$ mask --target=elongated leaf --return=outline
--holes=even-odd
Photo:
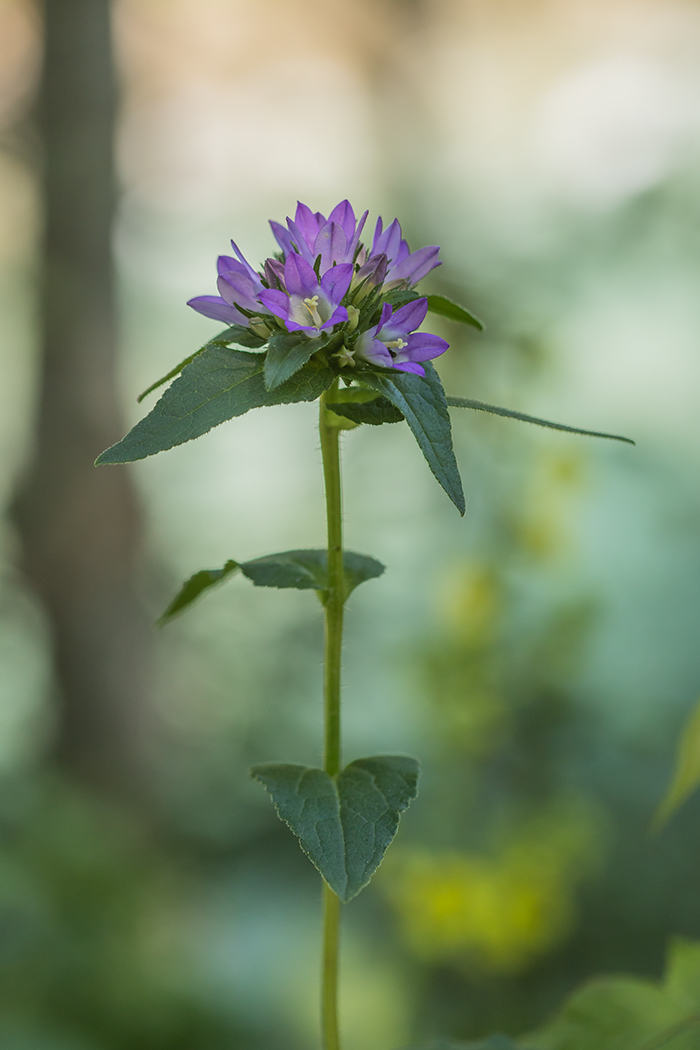
[[[280,333],[274,335],[270,338],[264,364],[264,381],[268,390],[274,390],[302,368],[316,351],[321,348],[327,340],[322,337],[309,339],[300,333],[294,333],[288,334]]]
[[[574,427],[545,420],[518,412],[471,399],[447,396],[447,404],[451,407],[459,407],[472,409],[511,418],[540,426],[582,435],[609,439],[635,445],[635,441],[626,437],[603,432],[598,432]]]
[[[596,978],[575,992],[557,1015],[541,1029],[523,1039],[523,1043],[534,1050],[696,1050],[700,1045],[700,943],[677,941],[672,943],[666,978],[662,983],[625,975]]]
[[[386,423],[395,423],[404,420],[404,414],[385,397],[375,393],[374,399],[363,402],[327,402],[327,407],[337,414],[359,424],[380,425]]]
[[[484,327],[481,321],[463,307],[455,303],[451,300],[441,295],[429,295],[427,298],[429,311],[461,323],[467,324],[476,328],[480,331],[483,331]]]
[[[362,381],[380,392],[403,414],[433,473],[461,514],[465,513],[465,504],[461,481],[453,450],[450,421],[445,395],[438,374],[428,360],[424,363],[425,377],[399,372],[395,376],[385,372],[371,371],[362,374]]]
[[[278,813],[298,838],[301,846],[331,888],[342,901],[349,901],[367,885],[380,863],[397,830],[400,814],[416,796],[419,768],[416,760],[402,756],[380,756],[353,761],[335,778],[320,769],[299,765],[269,763],[253,767],[250,774],[267,788]]]
[[[228,560],[222,569],[201,570],[188,579],[159,620],[159,625],[164,624],[186,608],[204,591],[221,582],[236,570],[240,570],[254,585],[265,587],[318,590],[322,599],[328,587],[327,572],[327,552],[324,548],[283,552],[240,563],[234,560]],[[350,551],[344,551],[344,562],[345,600],[353,590],[363,582],[381,576],[386,568],[376,559]]]
[[[158,625],[161,626],[180,613],[199,597],[203,592],[220,583],[240,568],[240,564],[233,560],[228,560],[222,569],[208,570],[202,570],[196,573],[188,579],[158,621]]]
[[[183,369],[209,346],[214,345],[227,345],[233,342],[249,348],[260,348],[265,344],[265,340],[248,329],[238,325],[233,325],[213,338],[206,344],[187,357],[171,370],[163,377],[152,384],[137,397],[137,403],[141,402],[146,396],[181,373]]]
[[[433,314],[440,314],[441,317],[448,317],[452,321],[459,321],[463,324],[471,324],[472,328],[479,329],[480,333],[484,331],[484,326],[478,317],[475,317],[462,307],[458,302],[454,302],[443,295],[428,295],[428,310]]]
[[[195,358],[161,397],[149,414],[142,420],[119,442],[101,454],[96,461],[97,465],[132,462],[171,448],[200,436],[226,420],[239,416],[254,408],[279,404],[314,400],[331,385],[335,377],[331,370],[312,362],[274,391],[266,391],[263,380],[263,361],[260,355],[211,345]]]
[[[700,784],[700,701],[698,701],[686,723],[679,741],[674,775],[666,795],[658,807],[652,825],[654,830],[660,829],[680,806]]]

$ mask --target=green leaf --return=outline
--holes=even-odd
[[[323,549],[289,551],[262,557],[241,564],[242,573],[257,586],[304,589],[326,590],[328,586],[327,573],[327,550]],[[385,567],[376,559],[349,551],[344,551],[345,598],[360,584],[383,574]]]
[[[603,432],[591,431],[549,421],[534,417],[515,411],[492,405],[471,399],[448,396],[446,400],[449,406],[467,408],[507,417],[545,427],[577,434],[614,440],[634,445],[635,441],[626,437]]]
[[[158,621],[159,626],[163,625],[186,608],[205,591],[220,583],[240,568],[239,563],[233,560],[228,560],[222,569],[208,570],[200,570],[188,579]]]
[[[429,295],[427,298],[429,311],[455,321],[470,325],[476,328],[480,331],[483,331],[484,327],[481,321],[464,308],[446,297],[439,295]]]
[[[360,424],[380,425],[386,423],[400,422],[405,418],[402,412],[397,408],[386,398],[374,392],[373,399],[363,402],[327,402],[327,407],[337,414],[345,417],[355,423]]]
[[[225,345],[232,342],[236,342],[240,345],[252,348],[262,347],[266,340],[256,335],[248,329],[238,325],[234,325],[212,338],[209,342],[182,361],[163,377],[152,384],[137,397],[137,403],[141,402],[146,396],[181,373],[185,367],[208,347],[212,345]]]
[[[323,549],[282,552],[241,563],[229,559],[222,569],[210,570],[201,570],[188,579],[159,620],[157,624],[162,625],[189,606],[203,591],[217,584],[238,569],[256,586],[290,589],[312,589],[321,592],[321,598],[328,587],[327,572],[327,551]],[[373,558],[350,551],[344,551],[345,601],[353,590],[363,582],[381,576],[385,570],[384,565]]]
[[[209,345],[184,369],[181,376],[168,388],[148,415],[143,419],[119,442],[101,454],[96,461],[97,465],[133,462],[196,438],[223,422],[257,407],[314,400],[331,385],[335,377],[330,369],[312,362],[274,391],[265,390],[263,378],[263,361],[261,355]]]
[[[273,391],[302,368],[316,351],[322,347],[327,341],[324,337],[309,339],[300,333],[285,334],[280,332],[270,338],[264,364],[264,379],[266,388]]]
[[[525,1043],[534,1050],[657,1050],[696,1050],[700,1044],[700,943],[677,941],[672,943],[666,979],[662,984],[629,976],[617,976],[594,979],[575,992],[558,1015],[546,1026],[526,1038]]]
[[[281,819],[286,822],[299,840],[301,847],[339,898],[347,903],[367,885],[380,863],[397,830],[400,814],[416,796],[419,768],[416,760],[402,756],[379,756],[353,761],[334,778],[321,769],[298,765],[269,763],[252,767],[251,776],[266,786]]]
[[[657,810],[651,827],[658,831],[696,788],[700,783],[700,701],[697,702],[688,719],[679,740],[674,775],[668,790]]]
[[[268,340],[264,337],[260,336],[253,332],[250,328],[235,324],[224,331],[209,341],[209,344],[213,344],[228,345],[233,343],[246,348],[257,349],[263,347]]]
[[[465,504],[461,481],[453,450],[450,421],[445,395],[438,375],[430,361],[425,361],[425,377],[397,371],[395,375],[376,371],[363,373],[362,381],[380,392],[403,414],[433,473],[461,514],[465,513]]]

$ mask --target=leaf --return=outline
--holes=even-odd
[[[679,740],[674,775],[668,790],[657,810],[652,823],[652,829],[657,830],[663,827],[674,812],[688,797],[700,783],[700,700],[694,707],[685,725]]]
[[[430,361],[425,361],[425,377],[399,372],[394,375],[376,371],[363,373],[362,381],[378,390],[402,412],[433,473],[461,514],[465,513],[465,503],[461,481],[452,445],[451,428],[446,398],[438,375]]]
[[[209,344],[214,344],[227,345],[234,343],[245,348],[258,349],[264,346],[267,341],[265,337],[255,334],[250,328],[235,324],[224,331],[209,341]]]
[[[480,331],[484,331],[484,327],[481,321],[464,308],[446,297],[439,295],[429,295],[427,298],[429,311],[452,320],[473,326]]]
[[[263,346],[266,340],[256,335],[248,329],[238,325],[234,325],[212,338],[209,342],[187,357],[163,377],[152,384],[136,398],[137,404],[141,402],[146,396],[179,374],[196,357],[213,344],[224,345],[235,342],[240,345],[252,348],[259,348]]]
[[[97,465],[133,462],[196,438],[223,422],[257,407],[314,400],[331,385],[335,378],[331,369],[311,363],[273,391],[266,391],[263,380],[263,361],[260,355],[209,344],[185,369],[181,376],[168,388],[148,415],[143,419],[119,442],[101,454],[96,461]]]
[[[251,776],[261,782],[270,794],[278,814],[288,825],[297,837],[303,850],[338,897],[345,902],[351,900],[367,885],[380,863],[397,830],[400,814],[416,796],[419,767],[415,759],[402,756],[377,756],[352,762],[334,778],[321,769],[298,765],[269,763],[252,767]]]
[[[189,578],[157,622],[160,627],[186,608],[206,590],[222,582],[230,575],[240,568],[239,563],[233,560],[228,560],[222,569],[199,571]]]
[[[327,573],[327,549],[299,550],[265,556],[242,564],[241,571],[257,586],[286,588],[326,590],[328,586]],[[358,585],[383,574],[385,567],[376,559],[349,551],[344,551],[345,600]]]
[[[402,412],[397,408],[386,398],[375,393],[373,399],[365,402],[327,402],[327,407],[337,414],[345,417],[355,423],[360,424],[380,425],[386,423],[400,422],[405,418]]]
[[[526,1045],[534,1050],[658,1050],[696,1050],[700,1043],[700,942],[672,941],[665,982],[659,983],[636,977],[616,976],[594,979],[575,992],[558,1015],[549,1023],[525,1039]]]
[[[274,335],[270,338],[264,364],[264,378],[266,389],[272,390],[277,388],[306,364],[314,353],[328,341],[323,337],[308,339],[300,333],[285,334],[280,333]]]
[[[238,569],[256,586],[290,589],[311,589],[323,592],[328,588],[327,571],[327,549],[291,551],[265,556],[242,563],[232,560],[227,561],[222,569],[210,570],[201,570],[188,579],[157,623],[163,625],[187,607],[205,590],[217,584]],[[373,558],[350,551],[344,551],[344,561],[345,601],[353,590],[363,582],[381,576],[385,570],[384,565]]]
[[[599,432],[582,429],[560,424],[534,417],[515,411],[492,405],[475,400],[448,396],[446,400],[449,407],[463,407],[511,418],[545,427],[577,434],[614,440],[634,445],[637,443],[626,437],[603,432]]]

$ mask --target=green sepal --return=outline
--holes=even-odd
[[[416,796],[419,767],[417,760],[403,756],[379,756],[353,761],[334,778],[323,770],[301,765],[265,763],[251,768],[251,776],[262,783],[270,794],[278,815],[296,835],[302,848],[333,891],[344,902],[351,900],[368,884],[396,833],[400,815]]]
[[[149,414],[137,424],[122,440],[105,451],[97,458],[96,465],[133,462],[166,450],[205,434],[215,426],[257,407],[316,400],[333,382],[336,376],[329,368],[314,361],[308,364],[275,390],[266,390],[263,378],[264,363],[261,355],[235,350],[212,344],[207,346],[183,371],[179,378],[166,390]]]
[[[444,296],[440,295],[427,295],[428,311],[429,311],[454,321],[469,325],[481,331],[485,330],[482,322],[471,313],[463,307]]]
[[[162,625],[187,608],[201,593],[220,582],[238,569],[256,586],[290,589],[316,590],[323,602],[328,588],[327,569],[327,549],[284,551],[241,563],[230,559],[222,569],[199,571],[187,580],[157,623]],[[344,601],[360,583],[382,576],[386,567],[376,559],[350,551],[344,551]]]
[[[325,336],[309,339],[301,333],[284,333],[280,332],[270,338],[264,364],[264,380],[267,390],[273,390],[279,387],[301,369],[309,360],[313,354],[324,346],[327,341]]]
[[[141,402],[146,396],[180,374],[184,368],[209,346],[214,345],[227,345],[232,342],[248,348],[260,348],[265,344],[266,340],[240,325],[233,325],[210,340],[203,346],[187,357],[171,370],[163,377],[152,384],[137,397],[137,403]]]
[[[465,501],[459,472],[453,450],[450,421],[446,398],[438,375],[430,361],[425,361],[425,377],[394,370],[393,372],[367,371],[362,373],[361,380],[386,397],[404,416],[433,473],[461,514],[465,513]]]
[[[515,411],[471,399],[448,396],[446,400],[449,407],[461,407],[489,413],[526,422],[544,427],[586,436],[596,437],[613,440],[635,445],[635,441],[626,437],[604,432],[598,432],[574,427],[545,420]]]
[[[233,560],[228,560],[222,569],[206,570],[200,570],[189,578],[157,622],[158,626],[163,625],[185,609],[205,591],[222,582],[228,577],[240,569],[239,563]]]
[[[327,407],[337,414],[346,418],[356,424],[380,425],[386,423],[396,423],[404,420],[404,414],[385,397],[378,395],[374,391],[374,397],[363,402],[327,402]]]

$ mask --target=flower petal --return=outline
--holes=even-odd
[[[449,347],[449,343],[440,337],[429,333],[412,333],[407,340],[407,346],[397,352],[396,362],[412,361],[413,362],[430,360],[444,353]]]
[[[322,291],[328,298],[333,305],[338,304],[343,298],[347,292],[353,276],[353,266],[350,262],[332,267],[323,275],[320,286]]]
[[[315,272],[307,260],[293,251],[287,258],[285,264],[285,285],[290,295],[298,295],[302,297],[313,296],[317,292],[319,283]]]
[[[339,224],[343,230],[348,245],[355,236],[356,228],[356,220],[353,208],[347,199],[335,206],[328,218],[328,222],[334,222]]]
[[[326,221],[324,217],[319,213],[313,213],[308,206],[298,201],[294,220],[295,224],[302,234],[309,248],[311,248],[321,227]]]
[[[245,271],[252,281],[259,283],[259,277],[258,275],[242,254],[236,243],[232,240],[230,241],[236,255],[245,269]]]
[[[399,335],[414,331],[424,321],[428,307],[427,298],[421,298],[410,302],[401,307],[393,313],[387,326],[387,328]]]
[[[259,294],[260,301],[270,312],[286,321],[289,316],[290,310],[290,302],[289,298],[284,292],[274,289],[265,290]]]
[[[388,281],[401,280],[409,280],[414,285],[442,262],[437,257],[439,250],[439,246],[427,246],[412,253],[405,258],[398,261],[390,269],[387,275]]]
[[[322,274],[332,267],[333,263],[347,263],[347,239],[341,224],[329,221],[320,229],[313,246],[314,261],[321,254],[321,270]]]
[[[270,220],[270,225],[275,238],[285,256],[292,251],[291,235],[288,229],[274,220]]]
[[[188,301],[187,305],[196,311],[211,319],[217,320],[229,324],[238,324],[248,326],[248,318],[235,308],[224,301],[220,296],[199,296]]]

